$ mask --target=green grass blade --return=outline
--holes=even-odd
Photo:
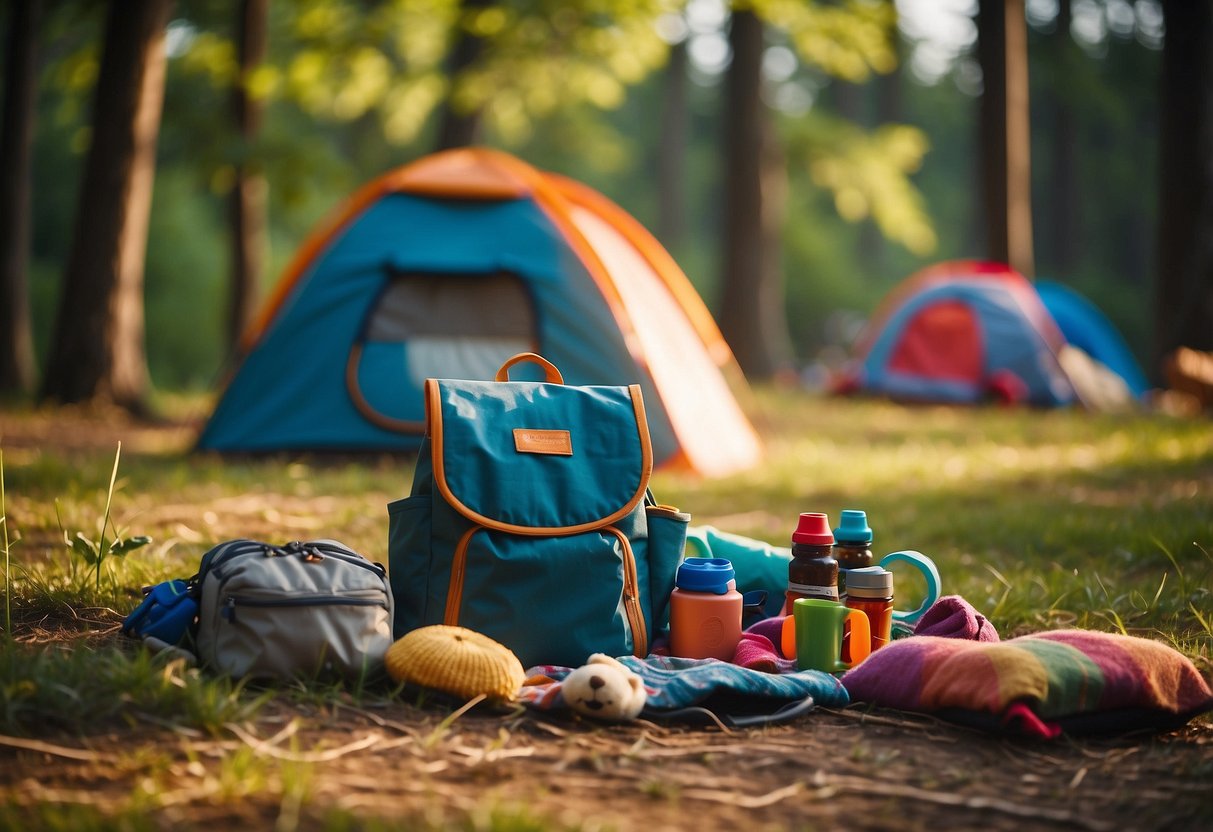
[[[5,564],[5,630],[6,636],[11,636],[12,632],[11,617],[10,544],[8,530],[4,480],[4,463],[3,450],[0,448],[0,525],[3,529],[3,545]]]
[[[109,523],[112,500],[121,453],[122,442],[118,441],[108,488],[104,513],[97,550],[96,573],[96,589],[100,592],[100,576],[103,560],[106,553],[105,539],[106,529]]]

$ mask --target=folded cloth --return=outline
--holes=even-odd
[[[791,701],[812,697],[818,704],[829,707],[844,707],[850,701],[847,693],[838,679],[823,671],[811,670],[775,674],[758,671],[715,659],[691,659],[651,655],[646,658],[620,657],[619,661],[642,677],[648,697],[646,710],[672,710],[700,704],[724,697],[748,700],[751,708],[767,706],[772,711]],[[561,682],[573,669],[557,666],[537,666],[527,670],[528,682],[520,690],[519,699],[526,705],[545,710],[564,706],[558,690]]]
[[[782,639],[783,623],[786,616],[780,615],[758,621],[746,629],[745,633],[758,635],[767,639],[772,645],[778,658],[787,659],[782,650]]]
[[[796,669],[794,660],[786,659],[768,636],[751,630],[743,633],[733,658],[733,663],[742,667],[767,673],[789,673]]]
[[[913,635],[920,636],[935,636],[984,642],[1000,642],[1000,637],[993,625],[966,600],[958,595],[949,595],[941,598],[930,607],[916,625]]]
[[[916,636],[886,645],[841,677],[851,699],[904,710],[927,712],[974,726],[1050,738],[1062,734],[1114,733],[1137,729],[1171,729],[1213,708],[1213,692],[1189,658],[1161,642],[1131,636],[1090,631],[1061,630],[1020,637],[992,644],[969,639]]]

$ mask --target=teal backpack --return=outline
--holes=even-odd
[[[460,625],[492,637],[514,651],[526,668],[540,663],[579,667],[592,653],[645,656],[653,639],[667,627],[669,598],[685,542],[689,515],[654,503],[648,490],[653,458],[640,386],[566,386],[558,369],[538,355],[523,352],[504,363],[494,382],[428,379],[425,386],[426,430],[410,496],[389,504],[389,575],[396,600],[394,637],[429,624]],[[510,381],[509,369],[522,361],[541,366],[546,381]]]

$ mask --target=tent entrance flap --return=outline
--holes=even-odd
[[[941,300],[930,304],[916,312],[907,324],[899,342],[894,349],[889,364],[891,370],[912,375],[978,384],[982,382],[985,359],[979,325],[975,313],[968,304],[958,300]]]
[[[521,278],[510,273],[462,274],[393,271],[370,311],[351,352],[346,384],[358,410],[381,428],[419,434],[424,430],[423,398],[416,393],[430,377],[476,380],[491,380],[500,366],[514,354],[539,349],[534,302]]]

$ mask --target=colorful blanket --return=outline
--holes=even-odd
[[[852,700],[912,711],[932,712],[960,722],[1051,738],[1063,732],[1074,734],[1120,732],[1140,728],[1163,729],[1177,727],[1196,715],[1213,709],[1213,692],[1188,658],[1162,643],[1135,637],[1088,631],[1071,630],[1039,633],[998,643],[921,635],[894,642],[876,652],[841,678]]]
[[[677,714],[693,707],[709,710],[727,722],[741,724],[740,719],[746,716],[775,715],[782,707],[809,700],[826,707],[845,707],[849,701],[847,692],[839,680],[830,674],[814,670],[778,674],[766,673],[713,659],[690,659],[651,655],[644,659],[627,656],[618,660],[643,678],[648,698],[644,715],[659,718],[664,714]],[[521,689],[520,698],[525,705],[544,710],[567,707],[560,695],[561,681],[573,668],[546,665],[527,669],[528,683]]]

